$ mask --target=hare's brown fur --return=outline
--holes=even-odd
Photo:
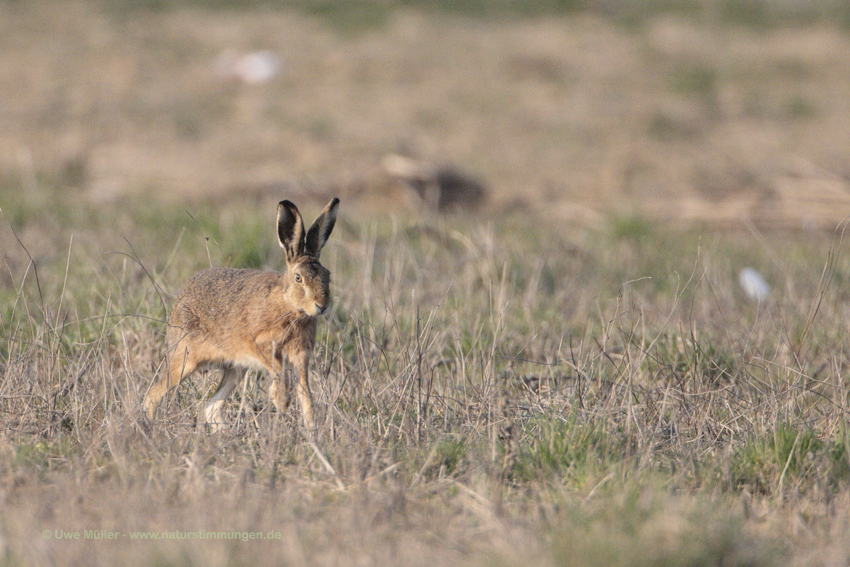
[[[205,365],[219,365],[225,369],[221,383],[205,411],[205,418],[215,426],[222,424],[220,410],[226,398],[241,379],[248,368],[266,370],[272,379],[269,393],[275,406],[282,411],[288,407],[290,399],[287,380],[281,382],[284,360],[290,360],[300,375],[296,387],[305,425],[313,431],[312,398],[309,388],[308,367],[316,336],[317,319],[330,305],[330,272],[319,263],[319,254],[334,226],[339,200],[333,199],[305,234],[298,208],[288,201],[282,201],[278,208],[278,232],[281,245],[286,251],[287,271],[282,273],[222,268],[212,268],[198,273],[189,280],[173,304],[167,331],[167,374],[152,386],[146,396],[143,405],[148,417],[152,419],[159,401],[184,378]]]

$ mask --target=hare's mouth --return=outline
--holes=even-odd
[[[327,310],[329,306],[329,303],[324,305],[318,304],[320,303],[316,303],[314,304],[315,310],[315,315],[320,315],[324,314]]]

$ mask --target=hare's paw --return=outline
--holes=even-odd
[[[277,378],[272,381],[269,390],[269,395],[278,412],[285,412],[288,408],[291,402],[291,398],[288,386],[286,382],[282,382]]]
[[[204,409],[204,415],[206,423],[209,425],[212,432],[217,432],[228,425],[227,421],[222,414],[221,410],[225,400],[216,400],[206,405]]]

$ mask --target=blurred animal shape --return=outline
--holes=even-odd
[[[439,167],[395,154],[389,154],[382,159],[382,167],[386,173],[405,182],[425,208],[433,212],[443,213],[461,210],[475,210],[483,204],[487,196],[487,191],[481,182],[451,167]]]

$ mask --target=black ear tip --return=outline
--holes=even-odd
[[[291,201],[287,200],[283,200],[279,202],[277,212],[278,218],[291,217],[300,217],[300,213],[297,207]]]
[[[340,202],[339,198],[335,197],[334,197],[331,202],[331,206],[335,206],[339,204]]]

